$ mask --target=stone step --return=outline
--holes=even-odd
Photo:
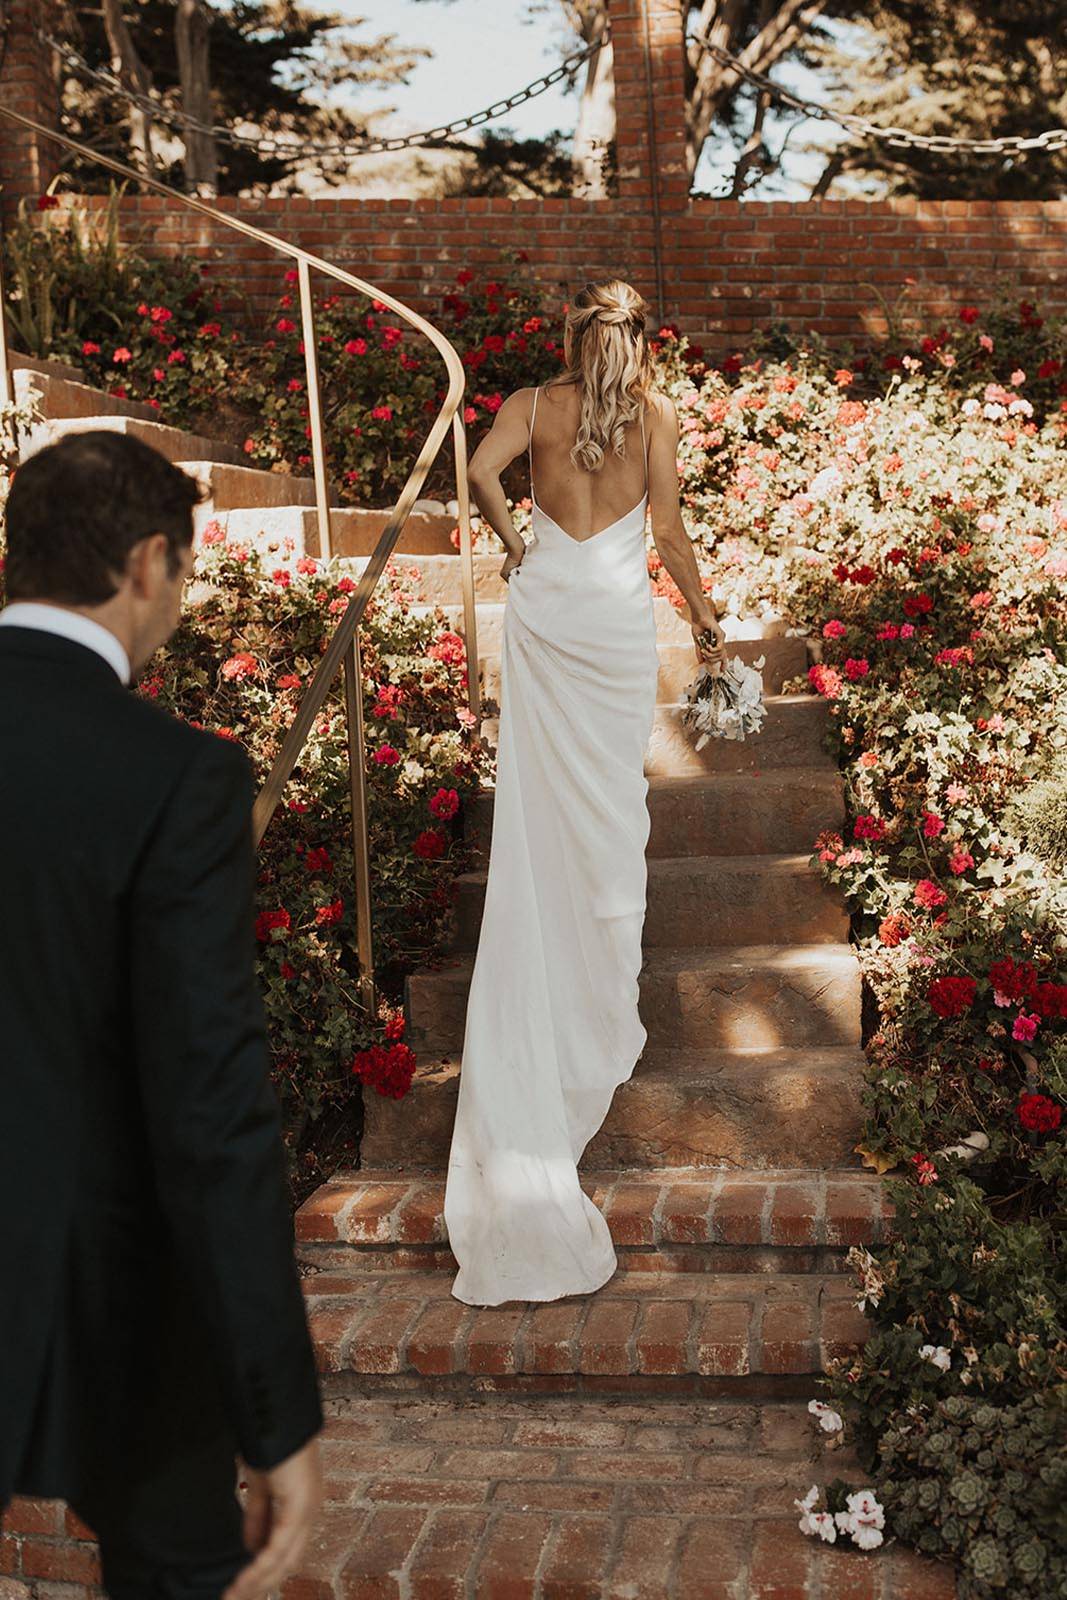
[[[749,666],[762,659],[761,673],[765,695],[779,695],[785,682],[802,675],[807,669],[807,651],[803,639],[784,638],[756,641],[741,640],[730,644],[729,651],[731,661],[737,655]],[[657,704],[672,705],[679,701],[699,670],[692,645],[660,644]],[[500,701],[500,654],[484,652],[479,644],[482,693],[484,697]]]
[[[57,377],[71,382],[84,383],[84,374],[81,367],[52,358],[35,357],[16,350],[8,349],[8,367],[10,373],[21,370],[37,373],[49,377]]]
[[[845,1253],[851,1245],[882,1242],[891,1214],[879,1178],[851,1168],[818,1173],[807,1169],[758,1171],[682,1169],[586,1171],[582,1175],[583,1186],[606,1217],[622,1268],[633,1271],[797,1272],[846,1270]],[[298,1211],[295,1224],[298,1253],[304,1262],[324,1269],[367,1272],[455,1270],[443,1213],[445,1183],[442,1175],[366,1168],[336,1175],[316,1191]]]
[[[860,1099],[865,1069],[863,1054],[855,1045],[758,1050],[651,1047],[645,1051],[631,1079],[617,1088],[603,1125],[587,1149],[583,1162],[591,1168],[769,1168],[804,1165],[815,1171],[852,1164],[863,1121]],[[366,1165],[382,1169],[445,1169],[455,1116],[460,1070],[459,1049],[452,1056],[422,1058],[411,1093],[400,1102],[367,1092],[361,1158]]]
[[[477,610],[478,646],[479,657],[499,657],[506,604],[479,599]],[[658,646],[688,646],[692,651],[692,635],[688,624],[668,599],[656,596],[653,601]],[[462,630],[463,614],[462,605],[449,603],[442,606],[446,626],[456,630]],[[412,609],[419,615],[435,608],[417,602]],[[757,649],[753,655],[761,653]]]
[[[222,513],[239,508],[259,508],[302,506],[315,506],[314,480],[243,466],[217,462],[205,456],[195,459],[183,459],[177,463],[201,482],[206,491],[206,498],[196,509],[193,518],[198,535],[209,520],[222,520]]]
[[[920,1557],[893,1539],[872,1555],[802,1536],[793,1502],[811,1486],[840,1478],[857,1487],[869,1484],[848,1445],[813,1456],[809,1389],[796,1398],[555,1396],[447,1394],[440,1378],[425,1393],[360,1395],[327,1401],[321,1442],[326,1498],[297,1571],[284,1587],[285,1600],[646,1600],[952,1600],[956,1590],[952,1568]],[[0,1593],[10,1600],[103,1600],[96,1549],[87,1530],[57,1501],[14,1499],[7,1510],[0,1550]]]
[[[291,539],[295,553],[320,554],[313,482],[306,479],[312,492],[300,504],[266,503],[252,498],[246,503],[228,503],[213,512],[231,541],[265,549]],[[455,518],[414,510],[408,516],[394,552],[394,560],[403,571],[409,557],[420,556],[424,562],[446,563],[455,571],[456,600],[462,601],[458,559],[449,539],[455,525]],[[331,534],[335,556],[352,559],[353,573],[362,571],[388,520],[390,509],[365,509],[346,507],[331,507]],[[487,562],[489,558],[476,558],[476,562]]]
[[[50,419],[67,418],[99,418],[103,416],[121,416],[157,423],[158,412],[147,403],[121,398],[81,382],[77,369],[71,368],[50,369],[47,363],[23,365],[17,357],[19,364],[12,370],[13,390],[16,402],[29,403],[34,399],[41,417]]]
[[[188,458],[195,457],[237,465],[244,457],[237,447],[155,421],[147,421],[137,416],[108,414],[95,410],[90,413],[49,417],[29,430],[20,450],[21,459],[26,459],[45,446],[73,433],[102,429],[137,438],[150,445],[171,461],[185,465]]]
[[[844,820],[843,791],[839,773],[828,765],[809,768],[762,769],[759,773],[719,773],[691,775],[677,778],[653,775],[649,778],[648,803],[650,818],[649,858],[694,854],[702,856],[811,852],[817,833],[826,828],[841,829]],[[491,789],[481,792],[465,814],[478,860],[487,860],[495,795]]]
[[[866,1337],[866,1321],[855,1308],[856,1286],[845,1273],[745,1273],[620,1271],[598,1293],[540,1305],[519,1302],[489,1310],[463,1306],[450,1296],[450,1274],[389,1269],[378,1274],[324,1270],[303,1280],[313,1343],[327,1395],[361,1394],[382,1387],[408,1391],[434,1379],[452,1379],[452,1387],[482,1392],[641,1394],[648,1391],[680,1395],[723,1390],[760,1395],[795,1391],[775,1380],[819,1375],[830,1361],[849,1355]]]
[[[647,904],[643,936],[645,949],[667,946],[710,946],[753,945],[778,941],[805,944],[844,942],[849,938],[849,917],[839,894],[811,869],[807,855],[682,856],[649,860]],[[475,871],[458,877],[453,948],[458,951],[476,949],[481,927],[487,872]]]
[[[766,716],[759,734],[738,741],[710,740],[698,752],[693,735],[681,725],[681,711],[670,705],[657,705],[645,763],[646,775],[681,777],[700,773],[745,772],[768,768],[813,767],[825,760],[824,745],[829,719],[829,705],[824,699],[809,695],[765,696]],[[493,750],[498,746],[499,718],[487,716],[482,723],[482,734]]]
[[[854,952],[846,945],[769,945],[716,949],[690,948],[653,950],[648,954],[640,978],[641,1015],[652,1047],[719,1049],[765,1049],[858,1044],[860,1036],[860,974]],[[472,958],[455,956],[436,969],[415,971],[406,979],[406,1005],[411,1046],[423,1054],[457,1051],[462,1042]]]

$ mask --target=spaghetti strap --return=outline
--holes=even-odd
[[[532,445],[532,440],[537,401],[539,390],[539,386],[534,389],[529,428],[528,447],[528,460],[530,495],[532,504],[537,504],[533,486]]]
[[[646,495],[648,490],[648,468],[647,447],[644,418],[645,404],[642,396],[640,415],[640,419],[642,443],[642,449],[644,465],[644,477],[645,489]]]

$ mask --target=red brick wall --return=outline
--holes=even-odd
[[[965,300],[987,301],[998,279],[1046,307],[1067,312],[1067,202],[748,202],[699,200],[666,217],[663,253],[664,317],[718,354],[775,317],[834,339],[885,327],[871,283],[891,302],[909,277],[917,281],[908,296],[930,317],[951,316]],[[374,282],[423,311],[465,265],[487,275],[508,249],[523,247],[548,295],[563,300],[587,278],[610,273],[629,278],[653,302],[657,285],[651,219],[644,201],[509,200],[269,201],[256,204],[226,199],[219,208],[278,233]],[[162,199],[143,197],[126,201],[129,229],[165,253],[218,252],[220,275],[235,280],[262,310],[283,290],[284,260],[216,224],[169,208]]]
[[[51,7],[43,0],[9,0],[7,47],[0,79],[0,104],[49,127],[57,126],[58,110],[55,88],[50,75],[47,54],[31,30],[35,20],[47,24]],[[20,197],[39,195],[55,173],[60,147],[31,131],[6,122],[0,122],[0,180],[5,208],[13,208]]]

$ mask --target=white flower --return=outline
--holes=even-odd
[[[811,1522],[811,1517],[819,1492],[818,1485],[813,1485],[803,1499],[796,1499],[793,1504],[801,1514],[798,1524],[801,1533],[809,1537],[815,1532]]]
[[[963,414],[969,418],[971,418],[978,414],[980,408],[980,404],[978,400],[972,397],[967,399],[963,404],[962,409]]]
[[[921,1346],[919,1353],[920,1359],[927,1361],[943,1372],[948,1371],[951,1366],[951,1353],[948,1348],[940,1346],[936,1347],[931,1344]]]
[[[808,1409],[809,1413],[818,1418],[821,1431],[831,1434],[841,1431],[843,1427],[842,1417],[835,1411],[824,1403],[814,1399],[809,1402]]]
[[[1007,414],[1005,407],[998,403],[989,402],[983,408],[983,415],[990,420],[1002,420]]]
[[[1008,409],[1011,414],[1022,414],[1028,417],[1033,416],[1033,406],[1027,399],[1020,397],[1012,401]]]
[[[862,1550],[875,1549],[883,1543],[883,1529],[885,1525],[884,1510],[871,1490],[865,1489],[850,1494],[847,1498],[845,1511],[837,1513],[836,1522],[839,1529],[850,1536],[855,1544]]]
[[[837,1531],[834,1517],[829,1511],[811,1513],[808,1519],[812,1533],[817,1534],[824,1541],[831,1544],[836,1543]]]
[[[915,410],[908,413],[904,420],[904,426],[911,431],[920,432],[925,431],[928,425],[928,420],[924,413],[918,410]]]
[[[843,482],[842,474],[836,466],[831,465],[825,468],[816,475],[808,489],[809,497],[819,501],[828,498],[839,490]]]

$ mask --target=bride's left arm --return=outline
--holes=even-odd
[[[504,401],[497,412],[491,429],[478,446],[469,463],[468,478],[472,496],[482,516],[500,537],[505,546],[513,566],[520,562],[525,551],[525,545],[513,522],[501,481],[501,474],[512,461],[527,449],[531,403],[531,390],[518,390]]]

